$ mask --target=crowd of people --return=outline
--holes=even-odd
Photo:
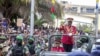
[[[8,32],[1,31],[2,33],[0,35],[0,56],[39,56],[39,54],[43,51],[48,51],[49,44],[48,41],[50,35],[55,34],[65,34],[67,35],[58,36],[54,36],[56,37],[52,38],[52,42],[51,40],[52,44],[51,51],[54,52],[70,52],[69,55],[70,56],[90,56],[88,55],[93,56],[100,56],[100,51],[97,50],[99,50],[98,48],[91,52],[91,54],[83,51],[76,51],[74,50],[73,52],[73,48],[75,45],[75,41],[77,41],[78,39],[75,40],[74,36],[72,35],[76,35],[80,32],[78,32],[76,27],[72,25],[72,23],[74,19],[72,18],[67,18],[66,24],[64,24],[60,27],[56,29],[52,28],[46,29],[48,28],[36,29],[35,28],[33,36],[31,36],[29,35],[30,31],[29,26],[26,27],[24,23],[23,26],[19,28],[18,29],[17,31],[15,26],[15,28],[10,28],[10,27],[5,30],[6,31]],[[79,40],[81,41],[78,41],[79,45],[77,45],[80,47],[83,46],[81,44],[84,43],[88,43],[88,38],[83,38],[81,39]],[[5,23],[3,26],[7,26]],[[81,46],[79,46],[80,45],[81,45]]]

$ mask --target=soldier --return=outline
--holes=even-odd
[[[30,56],[34,56],[35,54],[35,46],[33,37],[30,36],[28,40],[28,42],[27,46],[29,50],[30,54]]]
[[[20,35],[19,34],[16,38],[16,45],[11,47],[9,50],[8,54],[6,55],[9,56],[29,56],[29,51],[27,47],[22,45],[23,39],[24,38]]]

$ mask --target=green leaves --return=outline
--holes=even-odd
[[[45,23],[47,22],[42,19],[36,19],[34,23],[34,24],[38,26],[42,26],[43,23]]]
[[[20,0],[13,0],[11,1],[13,5],[19,5],[20,4]]]
[[[89,33],[92,31],[92,26],[91,25],[87,25],[83,24],[85,25],[81,25],[77,26],[79,27],[79,30],[83,30],[84,32]]]
[[[3,3],[4,5],[4,1],[6,0],[0,0],[0,5],[1,7]]]

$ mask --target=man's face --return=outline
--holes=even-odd
[[[71,26],[72,25],[72,21],[68,21],[68,25]]]
[[[55,42],[56,47],[59,47],[60,46],[60,42]]]

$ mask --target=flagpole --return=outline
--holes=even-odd
[[[99,7],[98,9],[99,0],[96,0],[96,25],[95,25],[96,37],[98,37],[98,18],[99,12],[98,14]]]
[[[34,11],[35,1],[33,0],[31,0],[31,12],[30,25],[30,36],[33,36],[34,30]]]

